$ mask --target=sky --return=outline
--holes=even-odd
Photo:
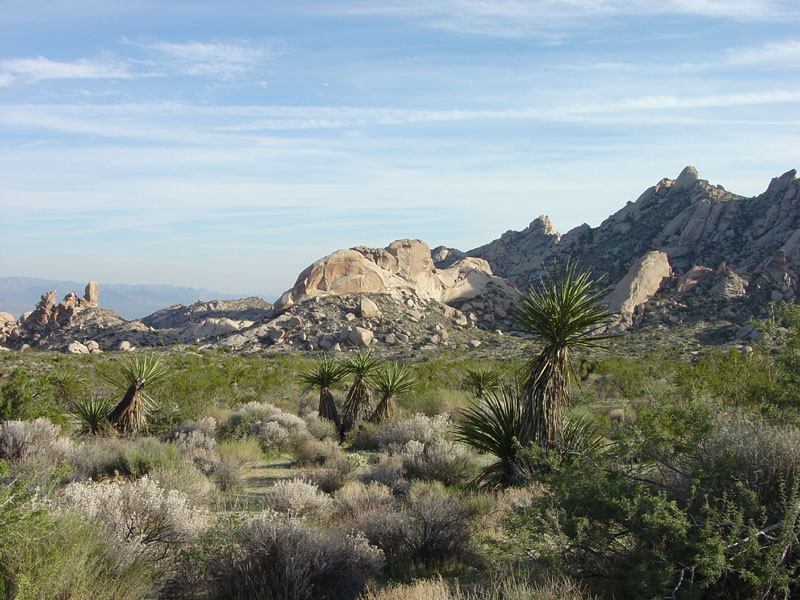
[[[242,1],[0,0],[0,276],[200,287],[228,293],[280,295],[308,264],[337,249],[360,245],[383,247],[402,237],[468,250],[546,214],[561,233],[585,222],[593,227],[664,177],[675,179],[685,165],[696,165],[701,177],[743,196],[759,195],[773,178],[800,164],[800,4],[795,0],[348,0]]]

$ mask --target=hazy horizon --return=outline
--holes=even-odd
[[[466,250],[486,243],[546,213],[561,233],[586,222],[594,226],[663,177],[675,178],[686,165],[695,165],[701,177],[743,196],[759,195],[775,177],[800,164],[797,130],[800,105],[800,7],[787,0],[621,2],[447,0],[437,3],[414,0],[264,3],[255,10],[248,3],[47,1],[0,1],[0,274],[46,279],[154,284],[277,295],[290,287],[302,269],[332,250],[357,245],[382,246],[406,236]]]

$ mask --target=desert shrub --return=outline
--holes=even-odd
[[[316,411],[316,407],[314,407],[314,412],[304,414],[303,417],[306,423],[308,432],[310,436],[318,440],[329,439],[338,439],[338,433],[335,424],[330,420],[319,417]]]
[[[434,564],[464,556],[470,539],[469,515],[467,510],[459,500],[447,492],[440,483],[414,483],[405,502],[396,501],[394,505],[377,507],[357,517],[355,521],[356,529],[363,532],[371,542],[383,550],[392,569],[418,564]]]
[[[149,596],[152,592],[154,572],[145,562],[135,562],[125,566],[115,565],[106,554],[107,541],[105,532],[80,516],[72,514],[45,514],[36,523],[24,522],[15,524],[13,535],[4,538],[3,550],[0,559],[0,596],[7,598],[57,598],[61,600],[136,600]]]
[[[364,474],[360,478],[363,483],[377,482],[391,488],[395,488],[404,481],[405,471],[403,461],[401,457],[386,453],[382,453],[378,458],[377,462],[370,466],[369,470]]]
[[[334,521],[340,525],[353,521],[361,514],[392,505],[394,501],[391,489],[387,486],[376,481],[366,484],[356,481],[348,483],[334,493],[333,498],[335,503],[334,508],[335,512]]]
[[[245,439],[228,440],[221,442],[218,447],[219,458],[213,465],[211,472],[218,487],[225,492],[241,488],[242,469],[248,465],[259,461],[262,457],[261,449],[257,441],[251,438],[243,438]]]
[[[167,598],[189,598],[267,600],[355,599],[361,592],[366,581],[379,573],[384,563],[383,553],[368,543],[364,536],[347,534],[336,530],[319,531],[307,528],[301,520],[266,511],[259,515],[243,522],[236,520],[223,521],[208,533],[194,552],[187,553],[182,572],[167,588]]]
[[[178,490],[185,494],[195,503],[207,500],[216,489],[214,483],[199,469],[191,462],[185,460],[162,467],[158,467],[149,472],[148,477],[165,490]]]
[[[539,473],[550,491],[534,499],[529,507],[519,507],[509,520],[508,533],[518,546],[517,551],[558,572],[578,577],[593,576],[619,581],[630,597],[768,598],[790,596],[797,591],[795,572],[800,564],[800,546],[796,537],[800,527],[800,495],[796,476],[797,430],[770,424],[742,413],[726,415],[717,404],[699,400],[640,407],[636,421],[620,427],[610,448],[594,457],[561,462],[558,469]]]
[[[406,473],[409,477],[430,480],[440,481],[446,484],[454,484],[468,477],[472,455],[466,447],[448,440],[440,439],[427,444],[415,440],[411,440],[404,444],[398,454],[401,459]]]
[[[93,437],[84,439],[76,445],[69,462],[71,468],[68,474],[69,481],[84,481],[88,479],[96,479],[104,475],[111,475],[115,469],[119,470],[120,461],[119,457],[125,442],[118,438],[111,438]]]
[[[55,404],[53,387],[48,378],[43,376],[32,376],[21,368],[16,368],[10,374],[7,380],[0,387],[0,420],[24,419],[28,420],[43,417],[47,417],[53,420],[60,415],[60,411]]]
[[[340,446],[333,440],[327,438],[322,440],[308,439],[300,443],[295,449],[295,460],[298,465],[321,465],[341,456],[344,454]]]
[[[465,589],[449,585],[440,578],[414,581],[408,584],[394,584],[378,592],[371,591],[363,596],[363,600],[589,600],[590,596],[584,592],[579,584],[567,578],[556,578],[537,584],[532,584],[519,577],[509,576],[495,577],[488,583],[474,589]]]
[[[281,412],[277,407],[269,403],[250,402],[235,409],[230,412],[226,420],[219,428],[219,434],[221,438],[240,438],[244,436],[252,423],[265,419]]]
[[[360,424],[358,428],[350,432],[349,436],[351,443],[351,448],[358,450],[377,450],[381,447],[378,442],[377,435],[381,428],[380,424],[367,421]]]
[[[116,459],[117,464],[105,465],[105,474],[111,474],[116,469],[119,473],[133,477],[141,477],[158,468],[165,469],[180,463],[182,459],[180,453],[176,447],[170,444],[164,443],[154,438],[142,438],[128,441],[119,447]]]
[[[79,510],[91,519],[94,525],[106,532],[108,544],[107,552],[117,570],[124,570],[138,560],[157,562],[172,556],[180,546],[194,539],[206,527],[206,519],[202,513],[190,507],[188,498],[181,492],[174,490],[166,492],[146,476],[136,481],[110,485],[94,483],[71,483],[65,487],[61,504],[62,511]]]
[[[328,461],[322,466],[306,470],[303,475],[308,480],[316,485],[325,492],[331,493],[341,488],[347,481],[351,479],[354,471],[358,464],[358,459],[357,455],[341,455]]]
[[[401,457],[407,476],[430,480],[438,480],[448,484],[456,483],[468,475],[471,454],[465,446],[454,443],[446,438],[450,430],[450,418],[448,414],[441,414],[434,417],[429,417],[422,414],[416,414],[408,419],[388,426],[375,433],[380,446]]]
[[[263,420],[252,424],[248,429],[248,434],[258,440],[263,451],[268,453],[273,452],[282,452],[289,448],[290,444],[290,432],[277,422],[269,420]]]
[[[68,439],[59,437],[61,429],[45,418],[38,418],[31,421],[12,420],[0,423],[0,458],[15,461],[34,459],[48,459],[56,463],[69,459],[72,452],[72,444]]]
[[[296,516],[322,516],[331,510],[333,502],[330,496],[321,491],[317,486],[302,479],[279,480],[264,493],[264,500],[265,506],[277,512],[287,513]]]
[[[450,427],[450,414],[444,413],[431,417],[417,413],[408,419],[385,426],[376,433],[376,439],[382,448],[400,447],[412,440],[427,444],[435,440],[445,437]]]
[[[743,485],[757,495],[759,500],[771,511],[779,510],[785,490],[795,489],[800,482],[800,429],[793,426],[772,424],[760,418],[739,411],[734,413],[721,415],[716,424],[714,431],[703,443],[703,452],[697,454],[698,468],[707,473],[716,473],[720,485]]]

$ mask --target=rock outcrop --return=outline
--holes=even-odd
[[[609,312],[619,315],[621,322],[627,325],[632,323],[634,314],[642,308],[658,291],[664,278],[671,276],[672,272],[666,254],[658,251],[651,251],[635,261],[624,278],[618,283],[606,299]]]
[[[282,295],[275,305],[276,311],[284,311],[292,306],[320,296],[365,293],[391,294],[397,298],[399,292],[405,292],[423,300],[434,300],[441,303],[454,305],[484,295],[492,288],[498,307],[501,303],[507,307],[513,296],[514,287],[504,279],[493,275],[488,263],[484,260],[471,257],[466,257],[456,261],[447,269],[437,269],[433,261],[430,249],[424,241],[404,239],[393,242],[385,248],[368,248],[361,246],[348,250],[338,250],[315,262],[300,274],[294,286]]]

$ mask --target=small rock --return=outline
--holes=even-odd
[[[118,350],[121,351],[131,351],[134,349],[132,345],[129,341],[125,340],[126,341],[121,341],[118,346]]]
[[[469,314],[469,320],[473,323],[477,323],[478,319],[477,315],[473,312]]]
[[[363,295],[360,300],[359,309],[362,319],[369,319],[377,317],[380,315],[380,311],[375,303],[369,298]]]
[[[467,318],[464,314],[460,314],[456,320],[457,325],[462,327],[466,327],[469,323]]]
[[[422,312],[419,311],[414,309],[409,309],[411,310],[408,310],[407,314],[410,320],[414,322],[418,322],[422,320],[423,316]]]
[[[282,341],[285,335],[284,330],[280,329],[272,329],[269,333],[268,338],[269,336],[270,341],[274,343],[278,343]]]
[[[293,316],[287,321],[287,326],[292,328],[301,327],[303,324],[303,319],[298,316]]]
[[[394,334],[390,333],[390,334],[386,335],[383,342],[389,345],[393,345],[396,344],[398,340],[396,336]]]
[[[101,353],[101,351],[97,342],[93,340],[89,340],[91,341],[87,341],[85,345],[88,349],[90,353],[92,353],[96,354]]]
[[[441,341],[441,339],[439,335],[437,334],[435,334],[430,338],[430,342],[434,344],[439,344]]]
[[[339,343],[337,343],[333,346],[332,350],[336,352],[340,352],[342,349]]]
[[[481,345],[481,341],[476,339],[474,339],[469,341],[469,346],[473,348],[477,348]]]
[[[69,353],[76,354],[89,354],[89,348],[83,344],[77,341],[73,341],[68,345],[67,350]]]
[[[345,320],[349,322],[352,322],[356,317],[354,313],[348,312],[345,316]]]
[[[396,337],[400,342],[406,343],[410,341],[410,336],[404,333],[398,333],[397,332]]]
[[[374,338],[373,332],[367,329],[359,327],[355,327],[350,330],[348,340],[354,345],[362,347],[366,347],[370,345]]]

